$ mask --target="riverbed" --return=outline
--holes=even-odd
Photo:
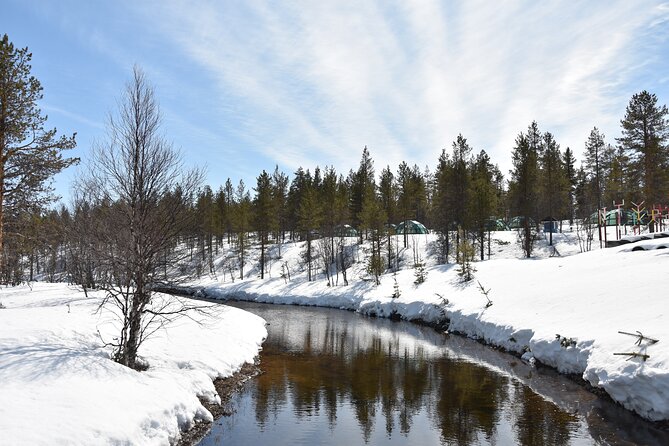
[[[244,388],[231,402],[232,415],[216,419],[210,433],[200,445],[387,445],[448,445],[522,444],[527,445],[579,445],[612,444],[640,445],[669,444],[669,433],[549,369],[538,369],[513,356],[462,337],[445,335],[430,328],[406,322],[364,317],[352,312],[322,308],[287,306],[237,302],[231,304],[267,319],[269,335],[261,353],[262,375],[249,381]]]

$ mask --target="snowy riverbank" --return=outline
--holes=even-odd
[[[6,308],[0,310],[0,443],[5,444],[66,444],[70,445],[111,444],[155,445],[175,442],[183,431],[200,421],[212,421],[212,416],[198,400],[219,401],[212,379],[233,375],[245,362],[253,362],[267,333],[262,319],[239,309],[214,304],[210,316],[180,319],[147,340],[139,353],[150,364],[146,372],[134,371],[111,361],[101,339],[111,339],[115,332],[110,314],[95,314],[100,295],[93,294],[87,299],[82,292],[62,284],[35,283],[32,289],[26,286],[0,289],[0,301]]]
[[[577,374],[593,386],[603,389],[616,401],[645,418],[655,421],[669,419],[669,306],[663,289],[669,278],[669,251],[656,248],[668,245],[669,239],[664,238],[568,256],[525,260],[506,255],[474,264],[477,270],[473,281],[463,284],[454,265],[437,265],[427,259],[427,280],[416,286],[413,268],[382,276],[381,285],[360,279],[363,273],[348,286],[329,286],[322,276],[310,283],[302,275],[290,281],[280,277],[276,263],[270,279],[227,282],[211,278],[198,282],[206,288],[208,296],[276,303],[327,306],[387,317],[394,313],[405,319],[418,319],[435,324],[446,317],[450,322],[449,329],[519,353],[529,362],[539,361],[564,373]],[[303,247],[295,244],[282,247],[282,263],[295,264]],[[635,337],[617,333],[623,331],[634,333],[638,331],[661,342],[651,345],[645,340],[637,347]],[[487,301],[476,282],[489,291],[492,306],[486,307]],[[562,252],[576,250],[560,236]],[[635,353],[648,355],[646,360],[614,353]],[[648,249],[643,251],[631,251],[640,245]],[[401,296],[395,299],[391,297],[397,288]],[[502,239],[498,246],[512,246]]]

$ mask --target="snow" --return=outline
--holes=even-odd
[[[409,236],[409,246],[402,248],[402,236],[392,242],[400,248],[399,272],[384,274],[377,286],[364,270],[370,246],[349,240],[349,247],[356,261],[348,271],[349,285],[344,287],[341,275],[329,287],[322,273],[309,283],[300,257],[305,242],[272,245],[268,256],[271,260],[266,279],[259,280],[257,248],[248,251],[245,280],[231,280],[230,267],[234,253],[228,245],[216,261],[217,272],[192,284],[204,286],[209,296],[286,304],[315,305],[353,310],[363,314],[439,323],[448,318],[450,330],[520,354],[529,366],[540,362],[565,373],[575,374],[607,393],[625,407],[650,420],[669,420],[669,326],[666,322],[667,304],[663,292],[669,273],[669,238],[631,236],[629,244],[600,250],[596,240],[591,252],[581,253],[575,231],[553,235],[559,255],[544,240],[538,241],[535,258],[523,259],[513,231],[493,233],[490,260],[475,263],[474,281],[463,283],[454,264],[437,265],[434,234]],[[181,319],[145,342],[140,352],[151,368],[140,373],[112,362],[104,342],[115,335],[113,314],[95,312],[102,296],[94,293],[88,299],[83,293],[64,284],[38,284],[0,289],[0,430],[3,444],[129,444],[146,445],[172,443],[194,423],[213,418],[197,398],[218,401],[212,379],[232,375],[245,362],[253,362],[267,333],[262,319],[230,306],[212,305],[209,316]],[[413,264],[417,260],[426,264],[426,282],[416,286]],[[660,342],[635,344],[638,338],[618,333],[638,331]],[[636,353],[649,355],[646,360],[613,353]],[[281,277],[282,265],[290,270],[291,280]],[[480,287],[489,290],[490,307]],[[393,299],[396,281],[401,297]]]
[[[82,444],[124,444],[143,445],[166,444],[177,440],[181,432],[201,420],[212,421],[212,416],[197,398],[220,402],[212,382],[213,378],[230,376],[246,362],[253,362],[267,333],[262,318],[235,308],[209,304],[208,314],[179,319],[147,340],[140,349],[140,354],[149,364],[148,371],[138,372],[111,361],[102,340],[109,340],[115,335],[114,318],[107,312],[95,313],[102,294],[94,293],[87,299],[82,292],[63,284],[35,283],[31,288],[24,286],[1,289],[0,301],[5,308],[0,310],[0,430],[3,444]]]
[[[544,239],[538,242],[534,258],[523,259],[514,231],[493,232],[492,259],[475,263],[474,281],[463,283],[457,272],[457,265],[438,265],[434,251],[435,235],[411,235],[409,246],[401,250],[400,270],[395,274],[385,273],[377,287],[364,270],[367,246],[353,247],[357,261],[349,271],[349,286],[343,286],[341,276],[337,285],[328,286],[324,275],[317,276],[315,281],[307,282],[300,258],[305,242],[283,244],[279,260],[277,245],[269,254],[274,258],[265,280],[258,279],[257,252],[250,252],[246,279],[231,281],[229,271],[225,277],[213,275],[194,283],[204,287],[211,297],[283,304],[313,305],[345,309],[383,317],[399,314],[403,319],[437,323],[446,318],[451,322],[448,329],[519,354],[529,363],[539,362],[556,368],[559,372],[579,375],[593,386],[603,389],[617,402],[648,420],[669,420],[669,325],[667,321],[668,304],[663,289],[669,278],[669,251],[660,249],[669,245],[669,238],[632,238],[632,243],[600,250],[596,239],[593,243],[593,251],[581,253],[575,231],[552,235],[560,256],[551,257],[555,252]],[[414,285],[413,257],[415,252],[422,253],[420,260],[427,264],[425,283]],[[622,331],[634,333],[638,331],[661,342],[651,345],[646,340],[640,346],[634,345],[638,338],[618,333]],[[647,360],[614,354],[631,352],[649,354]],[[281,264],[291,269],[291,281],[281,277]],[[486,289],[493,304],[489,308],[478,283]],[[396,279],[401,294],[399,298],[392,299]],[[609,239],[615,238],[614,228],[610,228]],[[394,241],[402,248],[402,236]],[[219,266],[228,260],[219,257]],[[640,245],[644,250],[633,250]]]

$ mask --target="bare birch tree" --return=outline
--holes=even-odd
[[[165,300],[163,296],[155,300],[154,290],[165,277],[164,271],[179,260],[177,237],[184,228],[191,224],[192,213],[183,212],[185,202],[191,201],[202,179],[202,172],[197,170],[185,170],[179,153],[160,133],[161,116],[153,89],[140,69],[135,66],[132,80],[128,83],[119,102],[117,114],[109,117],[106,140],[96,146],[89,170],[79,182],[79,192],[89,199],[98,210],[98,218],[91,221],[96,240],[93,245],[101,270],[98,285],[107,292],[101,307],[111,307],[118,316],[121,324],[119,337],[108,343],[114,347],[113,360],[132,368],[139,368],[143,366],[137,359],[138,349],[147,337],[176,316],[185,314],[193,307],[183,301]]]

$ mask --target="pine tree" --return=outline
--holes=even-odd
[[[398,168],[397,182],[398,188],[398,203],[397,208],[400,219],[405,222],[408,220],[425,220],[427,212],[427,204],[426,185],[421,172],[417,165],[410,168],[407,163],[403,161]],[[404,235],[404,247],[406,248],[408,240],[407,232],[405,230]]]
[[[349,205],[350,199],[350,189],[348,184],[344,178],[340,174],[337,184],[335,199],[333,203],[333,207],[335,211],[336,219],[338,224],[342,225],[349,221],[350,221]]]
[[[214,204],[215,224],[216,226],[214,231],[216,239],[216,252],[218,255],[218,250],[222,244],[225,233],[225,224],[227,217],[228,219],[227,213],[225,191],[223,187],[219,185],[219,188],[214,196]]]
[[[550,218],[556,218],[561,221],[568,209],[569,191],[569,185],[562,161],[561,154],[559,146],[550,132],[545,132],[543,140],[543,149],[541,153],[540,160],[542,174],[540,178],[540,183],[542,194],[544,211]],[[549,245],[553,245],[553,234],[551,230],[549,234]]]
[[[641,185],[639,201],[644,200],[650,205],[666,202],[668,193],[667,170],[669,158],[669,150],[667,146],[669,135],[669,123],[667,119],[669,112],[666,105],[658,106],[656,95],[645,90],[632,96],[626,110],[625,117],[621,120],[622,136],[617,140],[629,158],[630,164],[628,183],[630,186]]]
[[[322,196],[323,180],[321,174],[321,170],[319,166],[315,166],[314,172],[311,183],[311,187],[312,187],[316,194],[316,199],[319,200],[323,197]]]
[[[421,180],[424,188],[424,203],[423,203],[418,216],[418,220],[424,223],[425,227],[431,228],[433,224],[431,217],[432,217],[432,203],[434,198],[435,188],[435,181],[436,183],[435,175],[431,172],[430,167],[426,165],[423,171]]]
[[[461,235],[466,233],[470,230],[471,226],[470,216],[467,211],[469,204],[471,188],[471,154],[472,150],[467,141],[460,133],[452,145],[452,169],[450,178],[451,182],[449,188],[451,192],[450,196],[451,200],[449,207],[454,225],[463,230],[456,232],[456,263],[460,252],[458,249],[461,239]]]
[[[257,184],[255,189],[254,210],[254,224],[260,245],[260,278],[264,279],[265,268],[266,264],[266,251],[270,233],[275,230],[278,225],[277,214],[272,194],[273,190],[270,176],[264,169],[261,174],[257,177]]]
[[[395,299],[400,297],[401,295],[401,291],[399,285],[397,281],[397,273],[396,270],[393,274],[393,283],[394,281],[393,288],[393,292],[391,296],[391,298]]]
[[[350,220],[349,213],[350,191],[349,184],[340,174],[337,184],[335,199],[332,205],[335,211],[336,219],[341,226]],[[339,235],[335,248],[335,252],[337,272],[337,282],[340,271],[342,274],[344,285],[348,285],[347,270],[353,262],[352,258],[349,252],[346,248],[346,238],[344,234]]]
[[[460,133],[452,145],[452,160],[451,191],[452,191],[450,208],[453,215],[453,222],[465,230],[465,233],[469,228],[470,224],[469,217],[466,212],[469,199],[470,185],[470,166],[472,149],[467,142],[467,140]]]
[[[385,231],[387,238],[386,242],[387,246],[387,268],[392,268],[393,252],[392,236],[395,230],[391,230],[391,225],[397,218],[397,204],[398,188],[393,174],[389,166],[382,170],[379,187],[379,197],[381,202],[381,206],[386,216],[386,226]]]
[[[511,182],[509,188],[513,211],[523,218],[523,225],[520,236],[520,242],[526,257],[531,257],[534,241],[534,236],[530,222],[530,218],[538,219],[538,181],[539,169],[538,162],[540,153],[542,149],[542,138],[536,122],[532,122],[528,128],[527,133],[520,133],[516,139],[516,144],[512,153],[513,169],[511,173]]]
[[[449,233],[452,223],[452,213],[450,212],[451,194],[450,188],[451,184],[452,165],[445,149],[443,149],[438,161],[438,165],[435,175],[435,189],[432,204],[432,218],[435,228],[439,233],[439,261],[442,263],[447,263],[450,250]]]
[[[338,210],[335,204],[337,197],[337,182],[338,178],[335,168],[331,166],[325,168],[320,194],[320,200],[322,204],[322,213],[321,236],[327,239],[329,258],[325,259],[331,264],[335,261],[334,256],[335,251],[334,242],[336,228],[342,225],[343,221],[339,220]]]
[[[475,254],[475,249],[469,241],[464,231],[460,227],[459,229],[461,242],[458,246],[458,262],[459,266],[457,270],[458,274],[464,282],[470,281],[473,277],[474,272],[476,272],[476,268],[472,265]]]
[[[573,224],[573,220],[575,215],[575,195],[576,179],[575,158],[571,149],[568,146],[564,151],[562,159],[563,167],[568,185],[568,196],[567,205],[570,225]]]
[[[381,205],[385,212],[387,217],[387,223],[391,223],[396,221],[397,207],[397,199],[398,191],[394,176],[388,165],[387,167],[382,170],[379,185],[379,192],[381,203]]]
[[[471,174],[471,185],[469,193],[470,199],[468,203],[467,213],[470,217],[471,226],[476,235],[479,245],[480,259],[484,261],[484,251],[486,231],[488,228],[490,218],[493,214],[497,201],[496,190],[494,180],[496,175],[497,167],[491,164],[490,159],[486,152],[482,150],[477,156],[473,164]]]
[[[313,241],[315,233],[322,221],[322,210],[318,200],[316,190],[309,184],[307,184],[301,199],[298,214],[298,227],[303,234],[306,240],[306,245],[304,254],[304,258],[308,271],[308,281],[312,281],[312,271],[314,260],[313,245]]]
[[[367,194],[365,198],[360,216],[361,218],[361,227],[368,231],[370,235],[371,245],[371,253],[366,271],[374,276],[376,285],[380,284],[380,276],[383,272],[384,268],[381,253],[381,243],[384,231],[384,224],[387,218],[380,201],[374,194]]]
[[[45,130],[46,118],[36,103],[43,98],[41,83],[30,74],[32,54],[25,48],[19,49],[14,47],[6,34],[0,40],[0,251],[4,251],[6,230],[6,224],[10,216],[15,216],[30,209],[34,210],[43,206],[53,199],[50,180],[54,175],[78,160],[63,158],[62,151],[75,147],[75,137],[56,136],[56,129]],[[0,255],[0,280],[7,279],[3,263],[4,255]]]
[[[415,163],[411,170],[412,194],[413,207],[415,208],[415,219],[427,225],[428,203],[428,187],[427,183],[428,179]],[[427,173],[429,176],[429,171]]]
[[[277,232],[276,238],[282,242],[285,240],[285,233],[287,226],[287,221],[289,217],[287,210],[287,200],[289,180],[287,175],[279,170],[278,165],[276,165],[271,179],[272,185],[272,194],[277,220],[276,228]],[[280,250],[278,255],[281,255]]]
[[[225,221],[224,223],[227,236],[228,245],[232,242],[231,238],[233,233],[234,210],[235,200],[235,192],[234,187],[230,178],[227,178],[224,188],[225,206]]]
[[[627,159],[621,147],[615,147],[607,145],[604,158],[607,164],[606,169],[606,174],[604,182],[604,203],[613,205],[613,203],[622,203],[624,199],[628,203],[637,197],[627,196],[628,188],[626,181]]]
[[[398,167],[397,179],[398,189],[398,193],[397,210],[399,219],[406,224],[406,222],[412,218],[414,214],[412,207],[411,175],[409,166],[404,160]],[[408,232],[404,230],[403,243],[404,248],[406,248],[408,243]]]
[[[234,230],[237,235],[237,248],[240,272],[240,279],[244,279],[244,266],[246,259],[246,255],[248,240],[248,234],[251,228],[252,214],[252,204],[250,195],[243,181],[244,180],[240,180],[235,192],[235,202],[232,221]]]
[[[597,203],[595,184],[587,174],[583,166],[577,171],[576,176],[575,198],[576,206],[576,215],[578,219],[587,219],[595,210]]]
[[[425,282],[427,277],[427,272],[425,268],[425,264],[421,261],[419,261],[414,264],[414,278],[415,276],[414,284],[417,286]]]
[[[351,191],[350,214],[353,220],[353,224],[356,228],[360,228],[361,216],[363,202],[368,194],[376,194],[375,181],[375,176],[373,162],[367,147],[365,145],[362,155],[360,163],[357,171],[350,174],[349,177]],[[360,235],[362,239],[363,231],[360,231]]]
[[[585,144],[584,161],[585,172],[592,178],[594,185],[596,196],[597,209],[601,209],[603,205],[602,199],[603,191],[603,181],[604,179],[602,158],[605,147],[604,135],[595,126],[589,136]]]
[[[294,177],[290,185],[287,198],[288,215],[293,217],[288,219],[288,228],[290,231],[290,236],[291,240],[295,239],[297,235],[301,230],[299,227],[299,219],[300,209],[302,205],[303,198],[308,188],[310,188],[312,183],[312,178],[309,170],[305,170],[300,166],[294,173]]]
[[[196,204],[197,223],[199,227],[197,236],[199,240],[200,250],[202,261],[208,260],[209,272],[213,274],[213,236],[216,229],[214,206],[214,200],[213,193],[210,187],[207,185],[199,192]]]

